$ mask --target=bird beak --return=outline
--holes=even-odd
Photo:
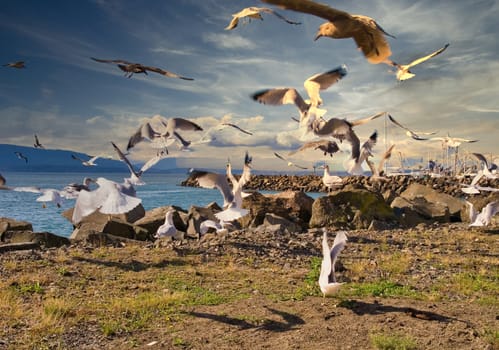
[[[316,37],[315,35],[314,41],[317,41],[320,37],[324,36],[319,32],[317,32]]]

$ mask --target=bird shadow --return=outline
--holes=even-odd
[[[378,315],[390,313],[403,313],[415,318],[428,321],[436,321],[444,323],[448,323],[452,321],[460,321],[457,319],[429,311],[419,310],[412,307],[401,307],[389,305],[385,305],[378,302],[370,303],[354,300],[344,300],[336,306],[349,309],[357,315]]]
[[[73,257],[73,260],[109,267],[114,267],[126,271],[131,271],[138,272],[146,270],[152,268],[163,268],[167,266],[182,266],[187,264],[181,260],[174,259],[172,260],[167,260],[165,259],[157,263],[145,263],[133,259],[128,262],[121,262],[101,260],[92,258],[82,257]]]
[[[225,315],[219,315],[201,312],[190,311],[185,313],[187,314],[196,317],[209,319],[218,322],[239,327],[241,330],[250,329],[263,330],[275,332],[284,332],[296,329],[297,326],[305,324],[305,322],[301,317],[287,312],[266,307],[270,312],[281,317],[284,321],[278,321],[267,318],[261,319],[257,319],[250,317],[251,321],[241,317],[232,317]]]

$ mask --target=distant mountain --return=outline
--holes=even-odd
[[[128,171],[126,165],[121,161],[103,158],[98,158],[95,162],[98,166],[88,167],[84,166],[80,161],[72,159],[72,154],[82,159],[89,159],[92,157],[83,153],[66,150],[43,149],[7,144],[0,144],[0,171],[53,172],[79,172],[83,170],[95,172],[119,172]],[[165,158],[147,172],[182,172],[186,170],[176,168],[176,158]],[[27,161],[18,158],[15,152],[19,152],[29,160]],[[141,164],[137,163],[137,169]]]

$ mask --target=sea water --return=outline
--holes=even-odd
[[[145,173],[142,178],[146,184],[142,186],[136,186],[137,197],[142,198],[142,204],[146,210],[164,206],[174,205],[187,210],[193,205],[204,206],[212,202],[216,202],[220,205],[224,204],[220,190],[179,186],[181,182],[187,178],[188,174],[156,173]],[[0,195],[0,216],[25,221],[32,223],[34,232],[48,232],[67,237],[71,235],[73,228],[72,224],[62,216],[62,212],[74,206],[76,200],[65,200],[60,208],[50,201],[44,208],[42,203],[35,200],[41,194],[28,192],[6,191],[1,190]],[[103,177],[121,183],[125,177],[129,176],[129,173],[52,173],[3,172],[2,174],[7,180],[6,186],[13,187],[35,186],[44,189],[55,189],[60,190],[68,184],[73,183],[82,183],[84,177]],[[273,193],[270,191],[262,191],[262,193]],[[314,198],[319,194],[312,194]]]

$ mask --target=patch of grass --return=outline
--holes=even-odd
[[[492,346],[492,349],[499,349],[499,330],[496,330],[486,329],[483,334],[483,338]]]
[[[21,294],[43,294],[45,289],[41,286],[39,281],[38,281],[30,283],[14,284],[12,287]]]
[[[412,261],[412,257],[408,254],[406,254],[399,252],[394,253],[396,254],[384,255],[381,256],[379,262],[379,266],[385,276],[396,276],[407,272],[410,268]]]
[[[312,257],[310,261],[310,270],[306,276],[303,283],[295,292],[292,297],[293,299],[298,300],[302,300],[308,296],[315,296],[320,295],[320,289],[318,284],[318,280],[320,275],[320,271],[322,260],[322,258],[316,257]]]
[[[384,350],[413,350],[417,349],[417,345],[415,341],[410,337],[398,334],[390,334],[376,333],[372,333],[369,337],[372,345],[375,349]]]
[[[175,336],[172,341],[172,345],[176,347],[188,347],[189,345],[187,341],[178,336]]]
[[[419,293],[408,286],[400,285],[400,284],[385,280],[375,282],[367,283],[359,283],[349,284],[347,288],[342,288],[339,292],[339,296],[346,297],[362,297],[366,296],[385,297],[420,297]]]

